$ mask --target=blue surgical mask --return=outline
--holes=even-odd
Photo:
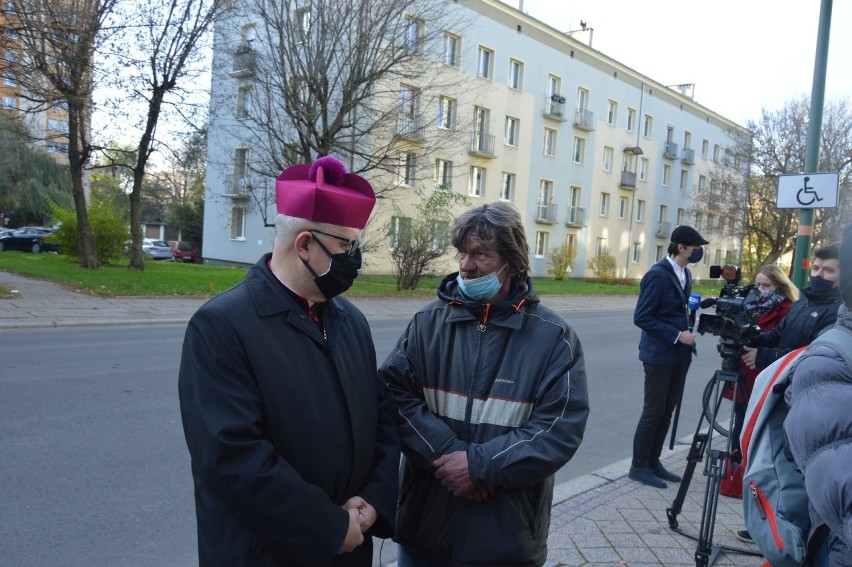
[[[488,299],[492,297],[498,292],[502,285],[497,275],[508,265],[504,265],[500,270],[478,278],[465,280],[460,273],[457,276],[457,282],[463,294],[470,299],[479,301]]]
[[[821,277],[815,276],[810,276],[810,292],[817,294],[822,294],[827,292],[833,288],[834,282],[826,280]]]
[[[694,264],[700,262],[703,257],[703,249],[699,247],[699,248],[694,249],[688,258],[689,263],[693,263]]]

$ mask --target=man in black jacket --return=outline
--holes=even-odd
[[[838,246],[828,245],[816,251],[810,277],[810,286],[802,290],[803,297],[794,303],[781,323],[771,330],[758,335],[751,340],[748,346],[743,349],[742,361],[750,368],[764,368],[791,351],[809,344],[826,328],[834,324],[841,301],[839,286],[840,272]]]
[[[278,215],[273,252],[262,257],[239,284],[208,302],[193,316],[187,328],[179,376],[180,407],[194,481],[200,566],[228,567],[262,565],[271,567],[310,566],[369,567],[372,563],[372,538],[392,535],[398,489],[399,443],[392,398],[385,385],[377,379],[374,344],[364,315],[340,295],[353,283],[361,263],[359,239],[376,199],[366,180],[347,173],[340,162],[327,156],[308,166],[291,166],[280,175],[276,185]]]

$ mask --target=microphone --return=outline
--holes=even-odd
[[[703,307],[703,303],[701,300],[701,295],[697,293],[691,293],[688,302],[689,315],[688,322],[688,328],[689,332],[692,332],[695,324],[696,316],[697,311],[699,307]]]
[[[706,299],[700,301],[700,307],[701,309],[705,309],[714,305],[717,303],[717,298],[706,298]]]

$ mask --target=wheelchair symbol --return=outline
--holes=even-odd
[[[814,203],[815,201],[818,202],[823,200],[823,198],[819,196],[812,186],[809,187],[807,184],[811,177],[804,177],[803,188],[798,191],[796,195],[797,200],[800,204],[804,206],[808,206]],[[810,196],[810,199],[806,201],[803,198],[803,194]]]

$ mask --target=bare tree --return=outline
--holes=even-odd
[[[439,145],[447,146],[447,138],[433,136],[421,116],[421,108],[437,108],[442,88],[460,84],[465,79],[457,67],[461,48],[460,35],[468,24],[451,3],[428,0],[248,0],[242,13],[223,26],[218,40],[229,57],[220,59],[220,65],[232,66],[227,72],[240,81],[236,90],[221,89],[223,99],[210,101],[215,108],[235,108],[237,120],[230,139],[239,139],[253,152],[250,160],[235,165],[245,186],[236,187],[237,175],[230,180],[235,192],[249,192],[267,226],[267,209],[274,196],[274,176],[293,163],[310,163],[319,156],[334,154],[342,158],[351,172],[363,174],[378,170],[397,172],[399,152],[409,145],[423,155]],[[421,172],[431,164],[416,164]],[[221,164],[227,171],[232,164]],[[388,188],[377,187],[380,194]]]
[[[84,184],[85,170],[93,149],[90,136],[91,103],[94,84],[94,53],[103,40],[104,24],[115,8],[118,0],[12,0],[4,4],[7,24],[13,28],[20,44],[20,55],[15,62],[3,61],[4,72],[14,72],[17,78],[21,95],[28,102],[23,112],[45,112],[54,107],[66,110],[68,118],[68,154],[73,198],[77,221],[81,266],[85,268],[97,268],[99,263],[95,253],[94,240],[88,217]]]
[[[114,86],[127,96],[116,96],[112,107],[124,110],[129,106],[143,107],[141,124],[136,125],[140,134],[134,151],[135,160],[131,167],[133,182],[129,197],[132,228],[141,226],[141,199],[146,166],[158,146],[156,131],[165,106],[183,102],[185,93],[179,88],[184,82],[191,83],[202,71],[203,57],[199,51],[213,23],[229,6],[228,0],[173,0],[169,2],[138,2],[131,4],[116,24],[119,31],[110,43],[107,55],[112,68],[123,70]],[[141,231],[134,229],[132,233],[132,248],[129,270],[144,270],[144,258]]]

